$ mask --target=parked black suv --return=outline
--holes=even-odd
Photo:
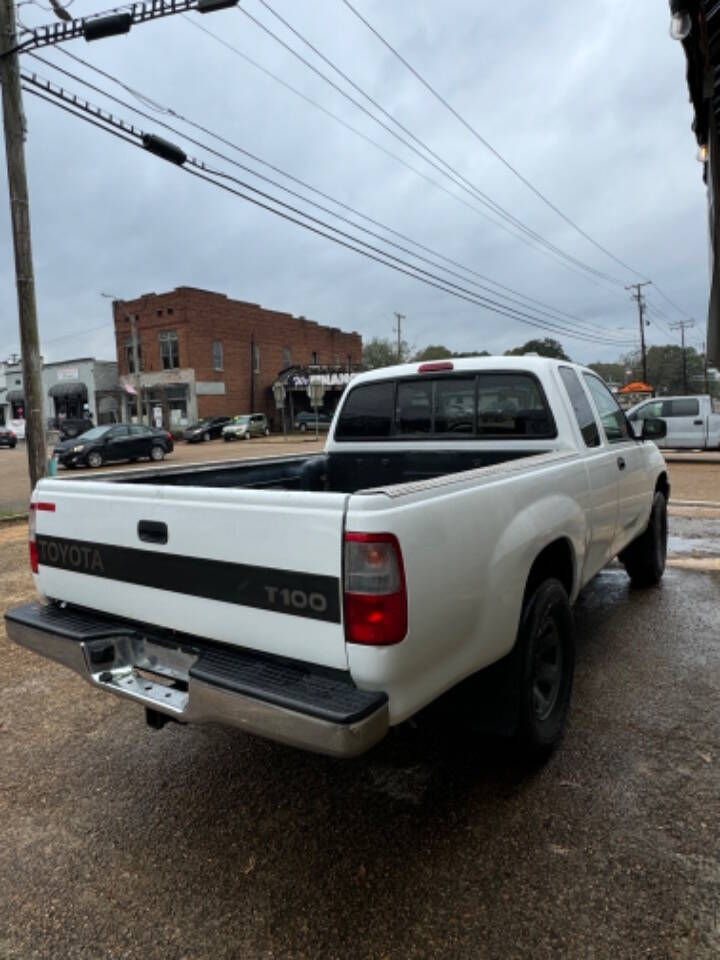
[[[66,418],[57,420],[57,428],[60,434],[60,439],[63,440],[77,437],[80,435],[93,428],[93,421],[88,418]]]
[[[294,429],[301,432],[314,431],[316,423],[315,413],[311,411],[302,411],[296,415],[294,423]],[[334,415],[323,411],[319,410],[317,416],[317,425],[319,431],[328,431]]]
[[[222,434],[223,427],[233,419],[229,416],[219,416],[211,418],[207,418],[192,425],[185,429],[182,437],[189,443],[206,441],[219,438]]]
[[[146,457],[153,461],[160,461],[174,449],[173,437],[164,430],[151,428],[141,424],[115,424],[95,427],[77,437],[63,441],[56,446],[54,456],[60,464],[68,468],[79,466],[99,467],[105,462],[132,461]]]

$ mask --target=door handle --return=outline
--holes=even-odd
[[[704,425],[704,421],[701,419],[697,419],[693,421],[693,425],[698,425],[700,426]]]
[[[624,458],[620,455],[617,459],[618,468],[621,470],[624,470],[626,466],[626,462]]]
[[[167,525],[163,522],[140,520],[138,524],[138,535],[140,540],[150,543],[165,544],[168,542],[168,530]]]

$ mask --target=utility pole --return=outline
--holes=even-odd
[[[47,473],[47,460],[42,388],[40,351],[37,321],[31,239],[28,192],[24,152],[25,122],[22,100],[17,52],[7,53],[15,48],[17,42],[14,0],[0,0],[0,54],[0,75],[9,195],[13,238],[26,422],[26,445],[31,489]]]
[[[631,294],[631,298],[637,302],[638,306],[640,334],[643,375],[643,382],[647,384],[647,363],[645,339],[644,328],[645,324],[644,315],[644,311],[645,303],[641,292],[641,288],[652,283],[650,281],[640,283],[632,284],[625,287],[626,290],[636,290]]]
[[[680,329],[681,333],[682,358],[683,380],[683,392],[687,394],[688,390],[687,375],[686,349],[685,342],[685,330],[694,326],[695,320],[685,320],[670,324],[670,330]]]
[[[402,363],[402,345],[401,326],[402,320],[406,319],[406,316],[398,312],[393,312],[396,319],[397,345],[397,351],[398,363]]]

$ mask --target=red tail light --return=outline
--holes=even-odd
[[[37,511],[55,512],[55,504],[47,502],[30,502],[30,506],[28,522],[29,544],[29,554],[31,569],[35,575],[39,572],[38,566],[39,562],[38,555],[38,550],[36,540],[36,519]]]
[[[407,594],[401,550],[396,537],[388,533],[363,533],[345,532],[345,589],[344,598],[346,642],[369,645],[392,645],[403,640],[407,632]]]

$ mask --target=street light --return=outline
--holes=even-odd
[[[130,323],[133,355],[133,368],[135,384],[138,423],[143,423],[143,416],[141,396],[140,371],[139,364],[139,351],[136,316],[125,313],[125,320]],[[100,292],[101,297],[112,300],[113,304],[121,305],[124,301],[117,297],[111,294]]]

